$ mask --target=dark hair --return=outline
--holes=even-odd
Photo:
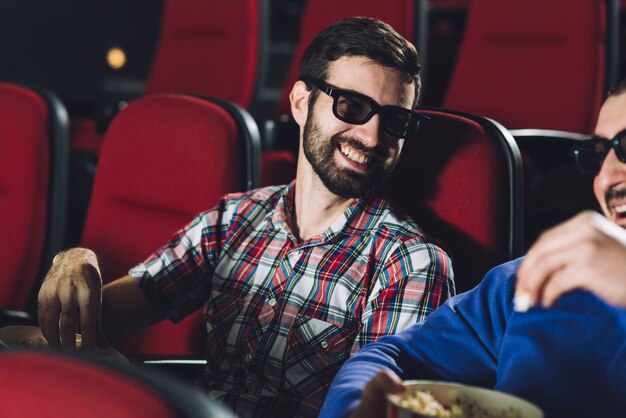
[[[301,60],[298,76],[299,80],[314,79],[320,79],[325,81],[328,76],[328,64],[344,56],[366,56],[383,66],[399,70],[407,75],[407,83],[413,82],[415,87],[415,96],[413,107],[417,105],[420,93],[421,84],[419,75],[420,67],[418,56],[414,45],[404,38],[389,25],[379,20],[365,17],[350,17],[337,22],[329,26],[319,33],[316,36],[306,49]],[[313,93],[312,98],[318,95]]]
[[[611,97],[620,95],[626,91],[626,79],[623,79],[617,83],[612,87],[607,96],[607,99]]]

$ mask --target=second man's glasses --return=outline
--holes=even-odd
[[[409,138],[415,135],[415,133],[420,124],[422,119],[428,118],[411,110],[399,106],[385,105],[381,105],[371,98],[365,95],[358,93],[339,89],[329,86],[320,80],[314,79],[305,79],[304,82],[312,85],[329,96],[333,98],[333,114],[341,121],[351,124],[359,125],[367,123],[375,114],[379,114],[384,132],[396,138]]]
[[[598,173],[607,155],[611,149],[614,149],[617,157],[622,163],[626,163],[626,130],[623,130],[610,140],[597,137],[582,142],[572,147],[572,153],[578,168],[585,173],[594,175]]]

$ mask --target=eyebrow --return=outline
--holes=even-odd
[[[381,107],[396,107],[408,110],[414,110],[410,104],[408,109],[400,104],[386,105],[381,104],[371,97],[361,92],[356,91],[351,89],[337,87],[327,82],[322,82],[335,91],[353,94],[354,95],[363,97],[368,99],[372,101]],[[404,94],[402,94],[400,100],[405,100],[406,98]]]

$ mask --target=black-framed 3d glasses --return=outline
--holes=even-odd
[[[607,155],[611,149],[614,149],[617,157],[622,163],[626,163],[626,130],[623,130],[610,140],[594,136],[592,139],[580,142],[572,147],[572,154],[575,160],[578,169],[584,173],[594,175],[598,173]]]
[[[429,119],[425,115],[421,115],[411,110],[399,106],[387,105],[381,105],[371,98],[365,95],[332,87],[320,80],[314,79],[304,79],[302,81],[315,87],[329,96],[333,99],[333,114],[340,120],[349,124],[360,125],[367,123],[374,115],[379,114],[384,132],[395,138],[410,138],[414,136],[423,119]]]

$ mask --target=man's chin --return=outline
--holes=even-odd
[[[358,198],[363,197],[370,193],[374,188],[374,186],[367,182],[363,181],[363,179],[356,180],[349,175],[342,175],[344,176],[339,176],[332,179],[326,179],[322,178],[322,181],[325,186],[331,193],[344,198]]]

